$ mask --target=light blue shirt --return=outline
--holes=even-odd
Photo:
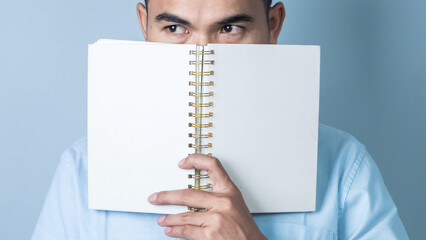
[[[311,240],[334,239],[409,239],[397,212],[397,209],[384,183],[378,168],[362,144],[350,135],[342,131],[320,124],[319,128],[317,194],[316,212],[295,213],[253,214],[255,220],[263,234],[269,239],[307,239]],[[118,240],[167,239],[164,228],[157,226],[157,214],[104,211],[88,209],[87,168],[87,138],[82,138],[70,146],[63,154],[48,193],[32,238],[34,240],[55,240],[70,239],[95,240],[99,239]]]

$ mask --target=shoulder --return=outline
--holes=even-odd
[[[366,147],[353,136],[346,132],[320,123],[319,128],[318,151],[318,181],[326,186],[327,190],[323,191],[332,191],[328,194],[339,195],[337,204],[339,212],[339,216],[343,208],[346,197],[350,189],[358,170],[362,163],[368,155]]]
[[[67,147],[63,154],[67,155],[70,157],[79,157],[79,156],[87,154],[87,136],[85,136],[75,141]]]
[[[318,156],[319,160],[324,161],[330,165],[330,166],[347,168],[354,164],[358,161],[363,158],[366,153],[366,147],[361,143],[353,136],[345,131],[322,124],[319,125],[318,144]]]
[[[351,170],[362,161],[367,153],[366,147],[361,143],[353,136],[345,131],[322,124],[319,125],[318,152],[318,159],[319,163],[324,165],[335,170],[341,174],[344,174]]]
[[[319,134],[318,145],[321,150],[327,150],[331,154],[338,154],[338,152],[347,151],[352,152],[365,151],[365,146],[361,143],[352,135],[342,130],[323,124],[319,124]]]
[[[87,172],[87,136],[85,136],[75,141],[67,147],[64,151],[61,156],[63,164],[65,164],[68,169],[72,168],[79,172]]]
[[[341,130],[321,124],[319,128],[318,155],[318,179],[319,183],[326,182],[327,190],[330,196],[338,196],[337,200],[338,214],[337,212],[339,238],[346,239],[408,239],[403,225],[398,215],[396,207],[386,187],[378,167],[364,145],[351,135]],[[374,222],[374,226],[370,225]]]

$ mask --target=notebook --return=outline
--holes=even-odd
[[[149,195],[159,191],[191,188],[211,192],[212,183],[204,171],[178,169],[178,162],[189,154],[195,152],[212,155],[220,160],[232,180],[239,188],[251,213],[292,212],[315,211],[316,189],[319,95],[320,61],[320,46],[245,44],[209,44],[205,46],[190,44],[173,44],[101,39],[88,46],[88,187],[89,209],[171,214],[188,211],[188,206],[153,206],[147,200]]]

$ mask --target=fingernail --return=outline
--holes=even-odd
[[[171,227],[167,227],[165,230],[165,232],[166,234],[171,232]]]
[[[155,193],[153,194],[151,194],[148,199],[149,202],[154,202],[156,200],[157,196],[157,194]]]
[[[163,222],[166,216],[160,216],[159,218],[158,216],[157,223],[159,223],[159,224]]]
[[[184,159],[180,160],[179,164],[177,165],[181,166],[183,166],[181,165],[185,162],[186,158],[182,158]]]

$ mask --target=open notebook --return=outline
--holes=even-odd
[[[233,181],[240,189],[251,213],[315,211],[318,127],[320,52],[319,46],[242,44],[210,44],[204,47],[191,44],[158,44],[134,41],[100,40],[89,46],[88,87],[88,180],[89,208],[95,209],[158,213],[175,213],[187,211],[186,206],[153,206],[146,199],[154,192],[187,188],[189,186],[211,186],[209,179],[195,179],[187,177],[195,170],[180,170],[177,165],[180,159],[193,152],[210,153],[220,160]]]

